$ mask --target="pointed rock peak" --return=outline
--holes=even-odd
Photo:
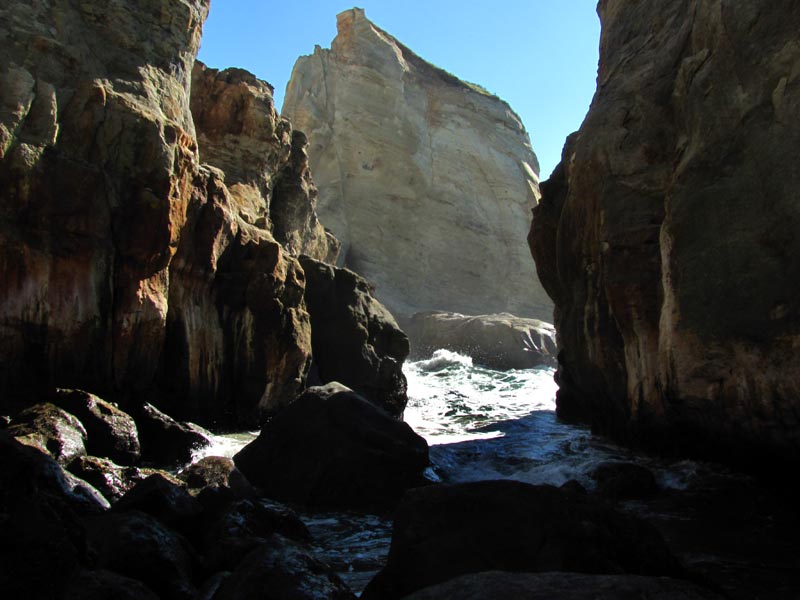
[[[368,21],[365,14],[365,10],[361,8],[356,7],[343,11],[337,15],[337,29],[341,32],[342,29],[350,26],[357,21]]]

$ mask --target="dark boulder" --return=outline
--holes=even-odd
[[[231,504],[215,519],[204,527],[204,536],[203,545],[208,570],[233,570],[244,557],[274,534],[303,543],[311,542],[311,535],[306,527],[296,514],[286,507],[255,500],[242,500]]]
[[[649,469],[634,463],[606,462],[593,469],[589,475],[597,482],[595,493],[613,500],[625,500],[649,497],[658,492],[659,488],[654,475]]]
[[[250,552],[231,575],[224,582],[215,596],[215,600],[260,600],[267,598],[278,600],[354,600],[355,596],[327,566],[316,559],[304,548],[278,535],[273,535],[266,542]]]
[[[159,600],[159,596],[141,582],[110,571],[102,570],[80,571],[70,582],[65,591],[61,600]]]
[[[463,575],[441,584],[429,587],[406,596],[404,600],[495,600],[499,598],[506,600],[539,600],[543,599],[576,600],[723,600],[718,594],[685,581],[661,577],[647,577],[631,575],[591,575],[559,572],[537,574],[491,571],[480,573]]]
[[[120,465],[134,465],[138,463],[141,453],[136,425],[132,417],[115,406],[92,394],[79,390],[58,389],[51,399],[52,403],[78,418],[87,432],[86,449],[89,455],[107,458]]]
[[[305,300],[311,319],[313,365],[320,384],[339,381],[395,417],[401,417],[407,402],[407,382],[401,366],[409,354],[409,339],[400,329],[391,313],[374,298],[368,282],[352,271],[334,267],[302,255],[299,259],[306,276]]]
[[[184,538],[147,514],[137,511],[121,513],[113,512],[86,520],[87,541],[95,555],[97,566],[140,581],[161,597],[179,600],[189,600],[193,598],[195,591],[192,581],[196,565],[193,549]]]
[[[62,465],[66,465],[79,456],[86,455],[86,430],[76,417],[52,404],[48,403],[41,403],[32,406],[19,413],[13,420],[7,431],[21,442],[37,448],[50,455]]]
[[[395,504],[407,489],[427,484],[422,474],[428,465],[428,444],[406,424],[394,419],[354,392],[337,383],[321,387],[309,388],[290,405],[264,426],[259,437],[234,456],[234,462],[250,481],[261,488],[267,497],[313,506],[371,509],[384,509]]]
[[[625,515],[587,496],[548,486],[534,486],[520,482],[499,480],[449,485],[440,485],[409,491],[396,511],[391,546],[387,565],[370,583],[362,596],[363,600],[400,598],[412,592],[463,574],[492,570],[523,572],[566,571],[615,574],[624,573],[664,576],[682,576],[683,570],[655,528],[631,516]]]
[[[88,483],[95,488],[110,502],[115,502],[139,482],[154,474],[159,473],[165,477],[169,477],[168,473],[156,469],[121,466],[114,463],[109,459],[91,456],[80,456],[68,465],[69,472]]]
[[[121,512],[134,510],[143,512],[157,519],[166,525],[183,533],[188,536],[197,531],[203,511],[203,507],[198,500],[189,494],[179,481],[159,473],[155,473],[134,485],[113,507],[113,512]]]
[[[139,437],[142,449],[142,459],[146,462],[160,466],[175,466],[185,464],[191,460],[193,451],[211,444],[211,434],[195,425],[180,423],[150,404],[145,403],[134,414],[139,433]]]
[[[54,459],[39,450],[20,443],[7,432],[0,430],[0,593],[7,598],[55,598],[86,557],[81,517],[102,512],[108,505],[97,492],[85,483],[66,473]]]

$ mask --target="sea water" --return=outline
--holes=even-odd
[[[461,482],[488,479],[513,479],[534,484],[561,485],[573,479],[590,489],[595,485],[590,474],[599,464],[608,461],[638,462],[652,469],[662,487],[681,488],[695,476],[698,465],[692,462],[666,463],[635,454],[591,433],[588,428],[563,423],[556,419],[554,369],[546,367],[523,370],[497,371],[475,365],[469,357],[445,350],[437,350],[430,359],[406,363],[404,369],[408,382],[408,403],[403,419],[430,444],[431,465],[427,477],[439,482]],[[360,592],[371,578],[384,564],[391,537],[391,523],[388,518],[354,512],[306,512],[300,514],[314,537],[316,556],[330,564],[354,591]],[[202,455],[231,455],[255,437],[257,431],[218,438],[214,446],[204,449]]]

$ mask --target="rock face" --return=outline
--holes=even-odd
[[[556,324],[561,349],[559,414],[593,421],[596,426],[625,438],[657,444],[661,448],[710,453],[727,460],[757,460],[759,455],[794,461],[800,459],[800,431],[798,427],[800,355],[794,350],[800,339],[800,306],[795,283],[800,274],[797,191],[800,181],[794,153],[800,142],[800,124],[793,116],[800,108],[800,12],[795,2],[783,0],[764,6],[742,3],[607,0],[598,6],[603,26],[598,90],[580,131],[567,143],[560,168],[543,188],[543,199],[533,218],[531,245],[541,280],[556,305]]]
[[[393,316],[374,297],[366,280],[349,270],[331,266],[302,255],[300,261],[306,275],[306,304],[311,318],[312,332],[313,371],[309,379],[318,379],[320,383],[339,382],[349,387],[393,416],[402,417],[407,401],[407,382],[401,366],[409,354],[409,341],[404,332],[400,330]]]
[[[427,63],[365,18],[363,10],[353,8],[338,15],[338,34],[330,50],[316,49],[313,55],[299,58],[286,91],[283,114],[312,141],[309,152],[314,177],[320,190],[319,215],[342,242],[342,263],[377,284],[377,297],[398,317],[429,309],[449,310],[471,314],[506,311],[551,321],[553,305],[539,285],[524,242],[529,212],[538,197],[538,165],[521,121],[504,101]]]
[[[330,260],[337,246],[314,216],[314,189],[309,177],[303,138],[275,113],[268,85],[241,71],[218,72],[198,67],[191,76],[208,0],[183,0],[176,2],[11,3],[0,8],[4,30],[0,50],[4,59],[0,74],[0,287],[0,394],[5,402],[61,387],[82,388],[119,401],[141,403],[142,394],[175,417],[231,427],[254,426],[302,390],[311,352],[308,316],[303,302],[304,276],[292,253],[304,252]],[[197,113],[200,148],[190,107],[190,84],[196,85],[191,102]],[[230,173],[199,164],[201,156]]]
[[[250,223],[268,226],[276,239],[294,255],[305,254],[326,262],[335,262],[340,244],[320,223],[315,212],[317,191],[311,179],[306,150],[308,142],[303,132],[293,131],[290,123],[276,114],[272,87],[245,70],[233,68],[220,71],[208,68],[199,61],[193,66],[191,108],[203,161],[225,172],[225,181],[242,217]]]
[[[455,313],[429,311],[415,314],[408,323],[406,330],[413,342],[413,352],[416,357],[428,357],[437,349],[447,349],[470,356],[476,364],[499,370],[526,369],[538,366],[555,364],[557,351],[555,339],[555,331],[551,325],[538,320],[521,318],[507,313],[492,315],[468,316]]]

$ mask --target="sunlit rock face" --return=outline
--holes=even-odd
[[[287,88],[283,114],[308,135],[311,166],[319,191],[319,217],[342,242],[341,263],[375,283],[377,297],[400,317],[428,308],[475,314],[504,311],[552,320],[552,303],[539,285],[525,242],[530,211],[538,199],[538,164],[520,119],[504,101],[426,62],[365,18],[363,10],[351,9],[338,15],[338,33],[329,51],[317,48],[313,55],[299,58]]]
[[[0,56],[0,290],[0,397],[5,401],[51,387],[77,387],[124,400],[152,401],[168,412],[222,425],[251,425],[293,398],[303,385],[311,353],[309,320],[303,299],[305,275],[291,254],[302,250],[324,258],[332,247],[313,214],[313,192],[304,158],[304,143],[276,114],[262,84],[244,74],[229,78],[247,107],[242,119],[242,146],[254,153],[223,152],[227,121],[215,129],[207,112],[203,112],[200,152],[190,107],[191,76],[208,1],[139,2],[7,3],[0,10]],[[308,204],[279,218],[268,201],[291,196]],[[231,174],[199,164],[206,151],[210,160],[227,156]],[[226,97],[225,82],[201,71],[200,78]],[[213,114],[214,98],[198,102]],[[254,194],[239,193],[244,185],[255,190]]]
[[[704,451],[732,461],[759,452],[789,460],[800,459],[800,353],[800,297],[797,292],[800,257],[797,150],[800,141],[800,57],[800,12],[796,2],[781,0],[767,4],[683,0],[674,2],[607,0],[598,5],[603,27],[597,94],[579,132],[568,141],[559,170],[542,186],[543,198],[533,218],[531,245],[541,279],[556,305],[556,323],[562,355],[558,404],[561,415],[588,419],[601,428],[667,449]]]

